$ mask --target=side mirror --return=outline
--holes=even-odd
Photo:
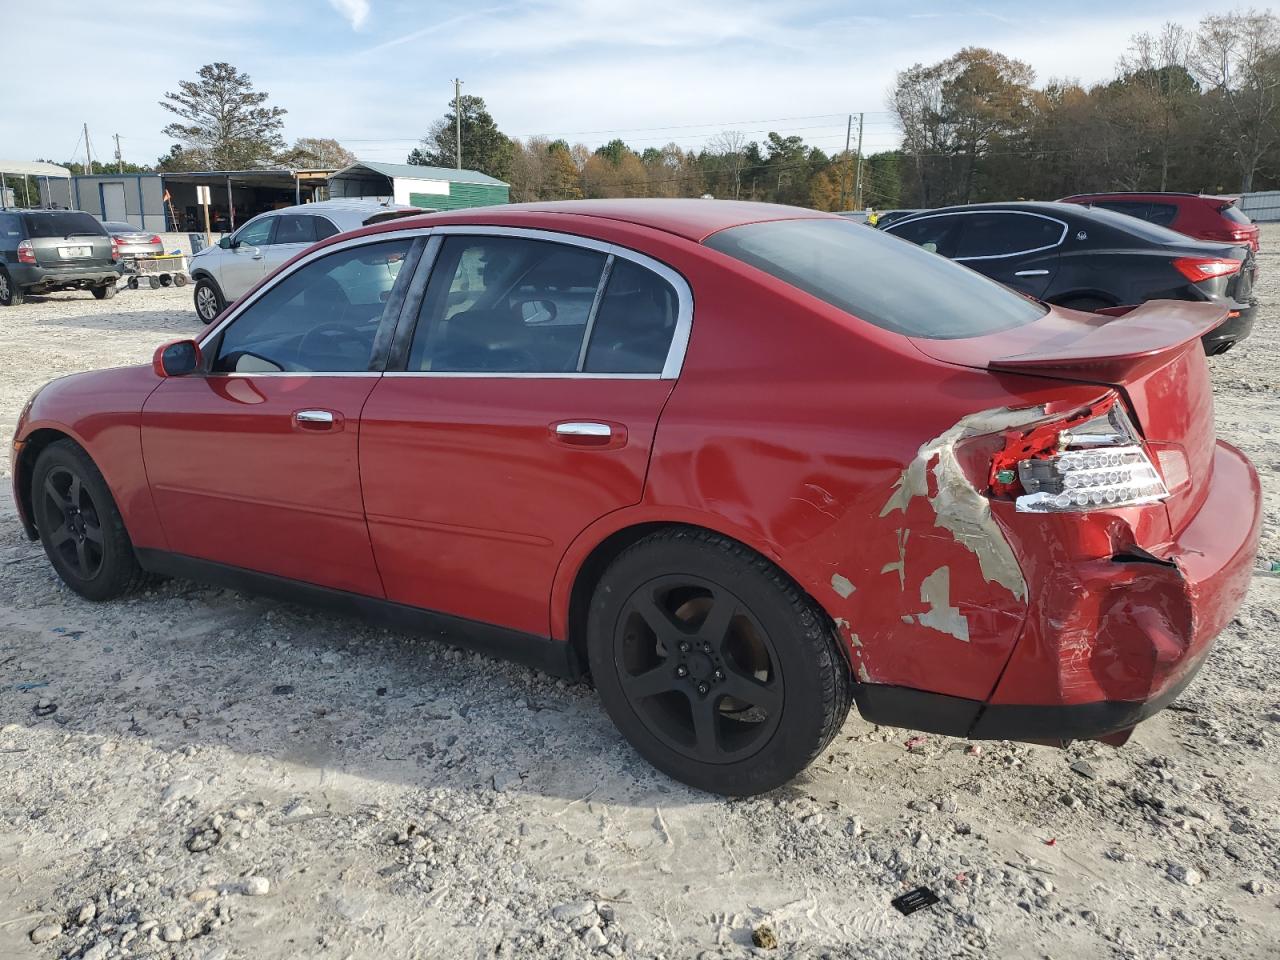
[[[231,249],[233,246],[233,242],[231,236],[222,236],[218,242],[218,246],[223,249]]]
[[[153,369],[158,377],[177,377],[189,375],[199,369],[202,359],[200,347],[193,339],[171,341],[157,348],[153,357]]]

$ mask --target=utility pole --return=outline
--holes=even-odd
[[[865,113],[859,113],[859,133],[857,143],[857,162],[854,197],[854,209],[864,209],[862,194],[862,171],[863,161],[862,152],[864,117]]]
[[[852,115],[850,114],[847,121],[846,139],[844,163],[841,169],[841,184],[839,202],[839,209],[843,211],[845,207],[847,192],[848,168],[851,135]]]
[[[461,122],[460,97],[460,87],[463,82],[459,79],[455,78],[455,111],[456,133],[456,147],[455,152],[456,164],[456,168],[462,170],[462,145]]]
[[[88,128],[86,122],[83,127],[86,151],[86,160],[85,175],[92,175],[93,170]]]
[[[117,132],[114,136],[116,146],[115,153],[115,158],[117,161],[118,169],[118,173],[123,173],[123,168],[122,153],[120,145],[120,136]]]

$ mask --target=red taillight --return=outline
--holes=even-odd
[[[153,235],[148,242],[153,245],[162,246],[162,242],[161,238],[157,235]]]
[[[1242,264],[1240,260],[1224,258],[1201,258],[1188,257],[1174,259],[1173,266],[1190,281],[1195,283],[1210,279],[1229,275],[1239,271]]]
[[[28,264],[36,264],[37,260],[33,246],[29,240],[23,240],[18,244],[17,251],[18,262]]]
[[[114,261],[120,259],[120,250],[121,242],[119,238],[115,236],[111,236],[111,259]]]

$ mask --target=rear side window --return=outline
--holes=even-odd
[[[327,219],[323,217],[314,217],[316,236],[316,240],[322,240],[335,235],[340,232],[337,226]]]
[[[739,226],[714,234],[704,241],[706,245],[758,269],[873,325],[904,335],[932,339],[954,339],[979,336],[1031,323],[1043,316],[1047,309],[972,270],[880,231],[834,218],[775,221]]]
[[[23,231],[18,215],[0,213],[0,240],[9,245],[15,244],[23,239]]]
[[[50,211],[37,214],[28,214],[22,215],[29,238],[63,238],[75,235],[107,236],[106,229],[95,219],[86,213],[75,211]]]
[[[1011,256],[1052,247],[1061,242],[1066,232],[1065,223],[1032,214],[987,212],[968,214],[962,218],[962,226],[955,255],[957,259]]]
[[[1229,204],[1220,209],[1219,213],[1226,219],[1234,223],[1247,225],[1253,222],[1246,214],[1233,204]]]
[[[1178,209],[1175,205],[1163,203],[1150,203],[1149,212],[1145,219],[1160,226],[1171,227],[1177,217]]]
[[[294,215],[284,214],[277,218],[275,235],[273,240],[274,244],[285,244],[312,243],[316,241],[315,218],[308,215]]]
[[[677,293],[668,282],[648,269],[625,259],[615,259],[605,291],[592,326],[584,370],[595,373],[661,373],[674,333],[679,307]]]

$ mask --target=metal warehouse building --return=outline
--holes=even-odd
[[[312,200],[348,197],[375,197],[437,210],[509,203],[509,185],[477,171],[359,161],[341,170],[285,170],[207,171],[143,174],[104,174],[45,180],[39,184],[41,203],[81,209],[103,220],[128,221],[148,231],[202,231],[202,212],[196,202],[196,186],[207,185],[211,190],[210,218],[214,232],[228,232],[262,212]]]
[[[415,165],[360,161],[332,174],[328,181],[330,197],[377,197],[400,203],[438,210],[446,210],[509,203],[509,184],[477,171]]]

